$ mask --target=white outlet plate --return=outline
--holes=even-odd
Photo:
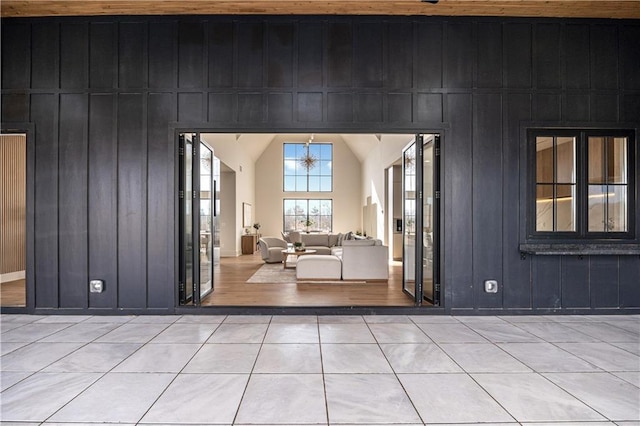
[[[104,282],[101,280],[90,280],[89,287],[91,293],[102,293],[104,290]]]
[[[486,293],[497,293],[498,291],[498,282],[495,280],[485,280],[484,283],[484,288]]]

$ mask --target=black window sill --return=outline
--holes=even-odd
[[[525,244],[520,244],[519,249],[521,254],[550,255],[640,255],[640,244],[622,244],[590,243],[573,244],[561,243],[527,243]]]

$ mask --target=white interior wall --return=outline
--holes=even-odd
[[[361,230],[362,226],[362,206],[360,202],[362,193],[361,178],[361,165],[359,160],[340,136],[333,134],[316,134],[314,142],[333,142],[333,192],[284,193],[283,188],[283,142],[306,142],[309,138],[309,134],[289,135],[276,135],[257,161],[255,171],[255,198],[256,202],[253,210],[254,220],[261,223],[261,234],[265,236],[279,236],[283,226],[283,198],[333,199],[333,233]]]
[[[390,187],[392,187],[391,193],[391,209],[388,215],[391,221],[391,240],[389,243],[391,255],[394,260],[401,260],[402,256],[402,229],[398,230],[397,227],[397,221],[398,219],[402,220],[402,167],[398,165],[395,165],[390,168]]]
[[[243,232],[242,223],[242,203],[255,204],[254,198],[255,194],[254,184],[255,180],[255,170],[254,161],[249,154],[238,141],[237,135],[232,134],[202,134],[201,138],[214,150],[214,155],[235,172],[234,189],[226,188],[235,195],[233,201],[221,204],[222,213],[232,214],[235,220],[231,221],[222,219],[227,226],[221,225],[221,243],[221,256],[227,256],[238,255],[241,251],[241,236]]]
[[[367,156],[364,160],[362,168],[362,180],[363,188],[361,200],[363,206],[367,206],[369,198],[371,205],[375,205],[377,212],[373,215],[377,218],[376,222],[368,232],[372,237],[382,239],[387,245],[388,242],[384,232],[385,227],[384,218],[384,209],[386,197],[385,192],[385,169],[392,166],[401,156],[402,150],[414,137],[414,135],[386,135],[384,134],[371,141]]]
[[[238,243],[238,239],[236,209],[236,173],[232,171],[221,172],[220,195],[220,254],[224,257],[233,257],[238,256],[241,252]]]

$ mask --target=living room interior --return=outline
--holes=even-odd
[[[415,301],[403,289],[402,164],[403,150],[415,140],[415,134],[254,133],[250,134],[213,133],[185,134],[192,144],[199,137],[202,152],[213,152],[210,166],[200,153],[200,171],[205,177],[200,180],[204,208],[200,207],[200,231],[199,276],[191,280],[185,276],[186,287],[191,287],[195,279],[201,286],[198,302],[188,295],[181,297],[182,303],[223,306],[413,306]],[[326,271],[328,258],[320,255],[335,253],[339,238],[367,240],[383,248],[387,272],[383,275],[342,279],[339,266],[335,277]],[[281,255],[277,246],[277,260],[267,262],[260,250],[260,240],[277,240],[286,251],[288,233],[302,234],[303,240],[316,237],[333,239],[323,252],[303,257],[307,265],[315,261],[325,273],[316,279],[300,279],[295,262],[303,256]],[[359,249],[367,258],[376,248],[345,248],[350,253]],[[412,273],[404,272],[405,279],[413,279]],[[194,270],[193,265],[184,265],[188,272]],[[197,258],[191,253],[185,256],[188,260]]]

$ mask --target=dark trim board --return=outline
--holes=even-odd
[[[628,309],[603,309],[597,310],[585,309],[563,310],[537,310],[533,311],[523,310],[511,310],[507,311],[486,309],[473,309],[451,310],[439,307],[316,307],[231,307],[176,308],[176,314],[230,315],[407,315],[434,316],[453,315],[457,316],[534,315],[640,315],[640,308]]]
[[[532,122],[567,128],[579,122],[581,127],[631,128],[639,135],[640,99],[640,20],[625,20],[445,17],[271,16],[132,16],[120,17],[38,18],[2,19],[2,128],[15,127],[28,131],[28,170],[31,174],[28,290],[27,312],[123,314],[128,313],[178,313],[175,281],[175,133],[181,129],[220,132],[301,132],[410,133],[435,131],[442,133],[442,258],[443,312],[461,314],[620,313],[640,310],[640,263],[636,257],[617,254],[584,256],[534,255],[521,256],[520,245],[526,243],[527,151],[523,133]],[[100,295],[87,293],[87,279],[104,277],[107,291]],[[485,279],[498,279],[500,292],[491,296],[482,290]],[[229,312],[260,312],[260,308],[229,307]],[[640,244],[640,222],[636,222],[636,234],[629,244]],[[635,210],[639,212],[640,186],[636,182]],[[218,307],[193,312],[223,312]],[[379,312],[392,312],[381,308],[357,308]],[[418,314],[436,313],[432,308],[423,308]],[[636,180],[640,174],[640,164],[635,165]],[[298,313],[299,307],[281,310]]]
[[[448,310],[436,307],[427,308],[423,307],[258,307],[237,306],[221,307],[206,306],[197,308],[189,307],[181,307],[174,310],[114,310],[100,309],[90,310],[64,309],[43,309],[29,310],[25,308],[3,307],[0,312],[11,314],[62,315],[86,315],[107,316],[130,315],[397,315],[442,316],[446,315],[461,316],[488,316],[551,315],[640,315],[640,308],[620,309],[602,309],[520,310],[462,309]]]

